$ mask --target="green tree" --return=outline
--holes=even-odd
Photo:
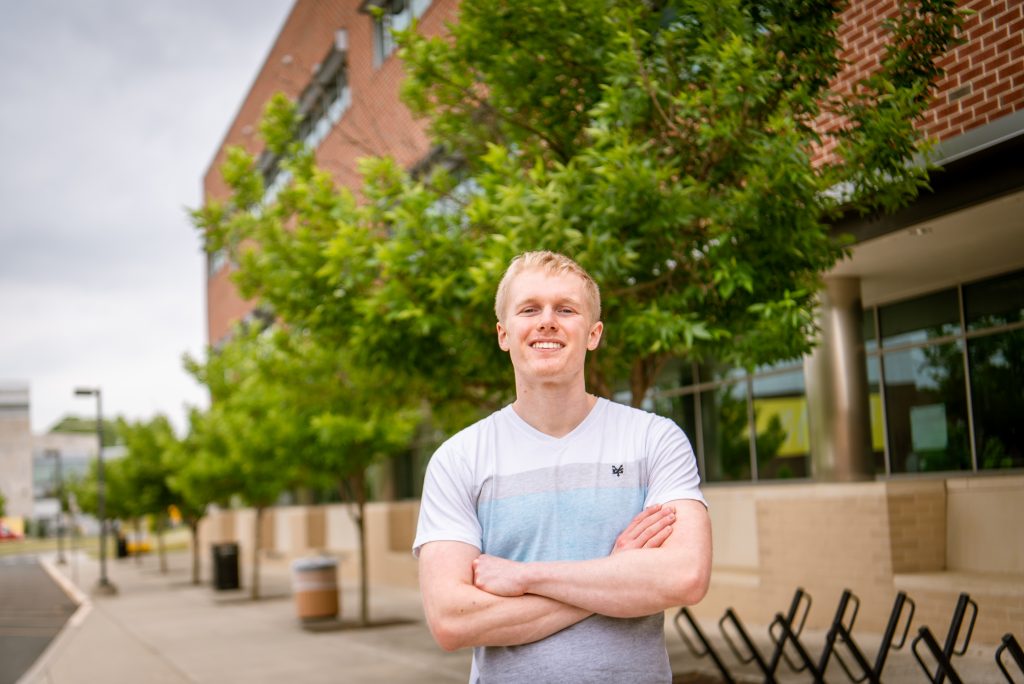
[[[262,523],[265,510],[276,503],[281,494],[296,483],[296,464],[303,460],[301,452],[311,446],[310,430],[294,413],[281,386],[267,381],[260,368],[272,352],[269,339],[255,329],[237,329],[233,339],[216,351],[210,349],[205,364],[186,358],[186,365],[196,378],[210,388],[212,404],[204,422],[206,443],[221,450],[222,467],[237,473],[237,493],[255,512],[252,557],[251,597],[255,600],[260,597],[259,562],[262,540]]]
[[[757,1],[536,3],[526,0],[464,2],[450,38],[424,38],[412,30],[401,36],[407,68],[406,102],[429,120],[433,137],[464,163],[480,189],[463,214],[474,232],[487,234],[476,262],[490,288],[510,255],[543,246],[573,254],[604,288],[606,339],[590,367],[591,386],[605,394],[624,377],[637,405],[669,356],[710,357],[750,366],[804,353],[809,348],[818,278],[842,253],[827,224],[841,211],[887,211],[909,202],[927,181],[927,170],[914,159],[927,146],[915,127],[927,109],[930,88],[942,73],[937,61],[955,42],[962,17],[952,0],[903,3],[886,24],[889,38],[877,70],[843,91],[835,87],[840,70],[838,30],[844,3]],[[454,287],[436,310],[452,310],[462,294]],[[424,318],[434,312],[430,300],[420,300]],[[815,161],[817,151],[832,149],[829,160]],[[429,335],[406,342],[414,348],[428,342]],[[394,222],[422,219],[393,214]],[[447,272],[429,278],[435,285]]]
[[[345,351],[323,346],[316,336],[287,328],[278,328],[273,332],[274,358],[268,361],[267,368],[280,383],[290,408],[301,421],[312,428],[315,442],[298,464],[300,481],[316,488],[335,487],[349,506],[358,538],[360,588],[360,622],[365,626],[370,623],[365,514],[368,493],[367,470],[373,463],[407,450],[421,416],[418,406],[409,406],[409,400],[389,391],[379,374],[360,370],[348,362]]]
[[[156,532],[161,572],[167,572],[167,562],[164,535],[168,522],[169,508],[177,501],[168,481],[171,472],[168,467],[167,454],[175,448],[177,437],[168,419],[161,414],[148,420],[134,422],[119,420],[116,427],[121,441],[125,446],[126,453],[123,459],[123,474],[130,497],[137,533],[140,529],[138,521],[147,516],[151,518]]]
[[[191,578],[194,585],[200,584],[200,554],[198,528],[209,504],[227,504],[232,494],[242,489],[237,472],[231,468],[226,445],[221,435],[212,425],[209,413],[192,407],[189,412],[188,434],[164,453],[164,465],[169,474],[167,481],[174,495],[174,501],[190,531],[191,538],[192,564]]]
[[[414,179],[389,160],[366,160],[360,199],[336,184],[296,139],[297,111],[280,97],[270,103],[261,129],[269,149],[292,179],[269,204],[254,159],[233,149],[222,172],[234,194],[225,202],[210,202],[193,216],[210,249],[226,249],[238,263],[237,284],[283,321],[351,350],[357,364],[389,369],[393,382],[445,409],[440,420],[458,425],[469,410],[491,409],[509,397],[507,365],[493,343],[492,289],[512,255],[544,247],[572,254],[602,283],[607,336],[587,367],[590,388],[605,396],[623,387],[638,405],[665,362],[673,356],[751,366],[805,353],[813,337],[814,300],[822,273],[844,252],[827,224],[841,212],[888,210],[908,202],[927,181],[927,169],[913,160],[926,146],[914,126],[927,108],[929,88],[942,73],[935,63],[955,41],[961,18],[952,0],[904,3],[887,24],[890,39],[878,69],[846,90],[837,90],[840,4],[823,0],[794,7],[776,0],[642,3],[593,0],[570,4],[480,0],[464,2],[450,38],[424,38],[412,30],[400,37],[408,71],[404,96],[414,111],[429,118],[433,135],[463,167],[458,177],[441,170]],[[833,156],[816,161],[817,152],[828,149]]]

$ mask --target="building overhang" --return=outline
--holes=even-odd
[[[942,169],[931,174],[931,191],[923,190],[917,201],[899,211],[883,216],[846,216],[833,226],[834,234],[852,234],[854,243],[850,256],[839,263],[828,275],[860,277],[864,306],[892,301],[1024,267],[1024,162],[1024,110],[937,145],[935,157]]]

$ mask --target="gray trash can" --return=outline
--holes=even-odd
[[[339,596],[337,578],[337,560],[329,557],[315,557],[296,560],[292,563],[293,577],[293,589],[298,619],[303,620],[314,620],[335,618],[339,611]]]
[[[215,589],[220,590],[238,589],[240,585],[239,580],[239,552],[237,543],[230,542],[226,543],[213,544],[211,548],[212,556],[213,583]]]

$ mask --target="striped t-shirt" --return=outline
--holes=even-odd
[[[685,435],[672,420],[600,399],[585,419],[570,433],[558,439],[532,428],[509,406],[453,436],[439,448],[428,465],[413,553],[431,541],[462,541],[488,554],[518,561],[585,560],[609,555],[616,537],[645,506],[681,499],[704,501],[692,449]],[[595,615],[536,643],[510,647],[480,647],[475,649],[471,682],[663,682],[672,680],[664,640],[662,613],[644,618],[624,619]]]

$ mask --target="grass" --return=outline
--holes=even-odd
[[[57,551],[57,541],[53,539],[40,540],[32,538],[21,540],[7,540],[0,543],[0,556],[17,556],[25,554],[48,553]],[[86,543],[86,539],[82,539],[77,542],[79,548]],[[65,543],[65,550],[70,549],[71,546],[66,538]]]
[[[16,555],[51,553],[57,552],[57,538],[36,538],[30,537],[22,540],[6,540],[0,543],[0,557]],[[164,536],[165,548],[169,552],[191,549],[191,537],[187,527],[180,527],[167,531]],[[65,552],[75,549],[83,550],[91,557],[96,558],[99,554],[98,536],[85,536],[72,539],[65,537],[63,541]],[[108,558],[116,557],[116,540],[111,534],[108,538]],[[148,536],[151,548],[150,554],[158,553],[157,541],[154,533]]]

